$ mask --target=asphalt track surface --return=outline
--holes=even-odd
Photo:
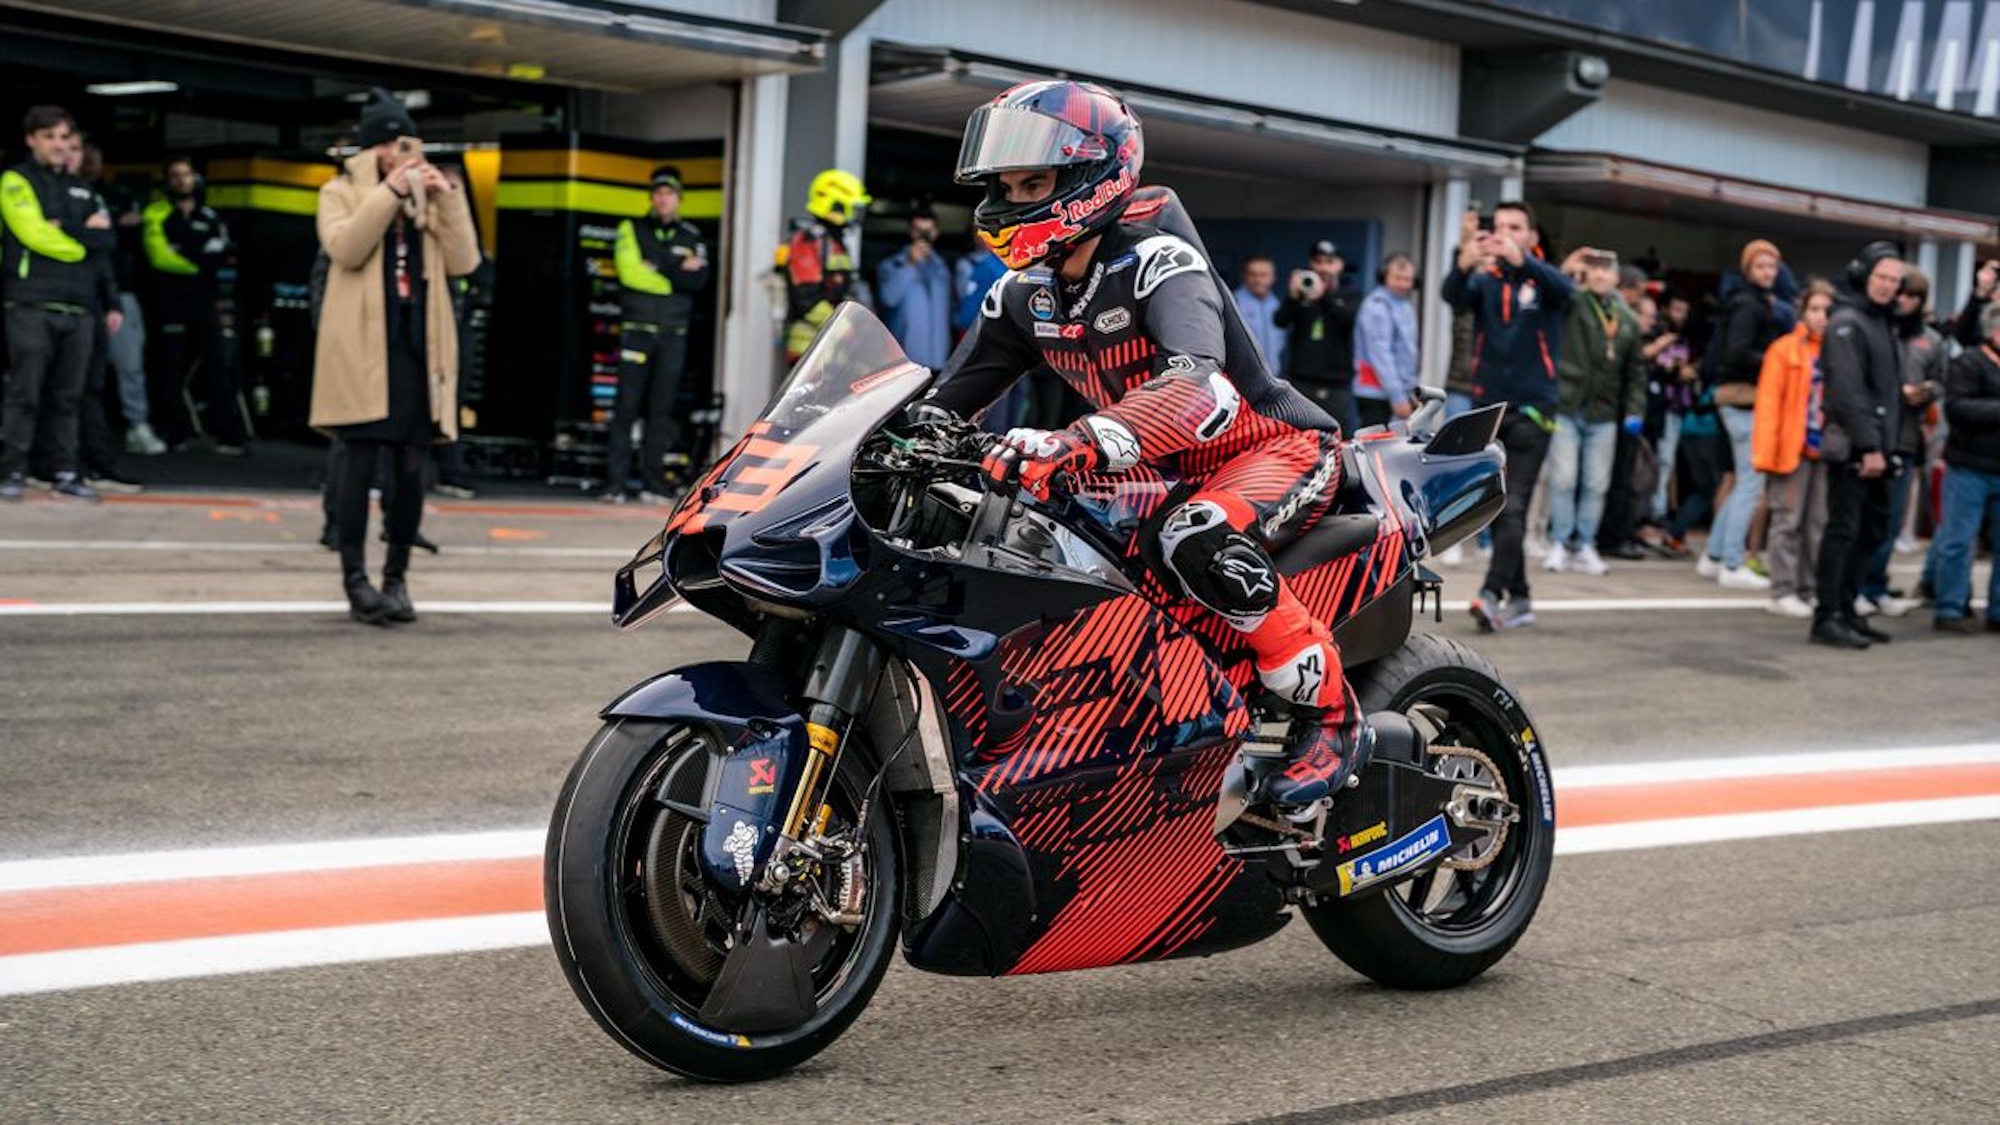
[[[632,1060],[589,1023],[542,946],[0,996],[0,1121],[250,1120],[877,1121],[1595,1120],[1976,1121],[2000,1119],[2000,819],[1969,820],[1562,855],[1537,922],[1511,957],[1469,989],[1427,996],[1384,992],[1344,968],[1298,922],[1268,943],[1215,958],[1002,981],[932,978],[896,964],[869,1010],[841,1041],[788,1078],[752,1087],[695,1086]],[[650,513],[453,504],[426,523],[448,552],[414,575],[419,603],[544,603],[538,612],[429,612],[414,629],[370,631],[314,605],[336,595],[310,502],[188,498],[84,511],[35,502],[0,517],[0,863],[127,852],[539,828],[600,704],[637,678],[688,660],[739,656],[741,638],[690,614],[626,634],[574,606],[604,600],[609,569],[651,531]],[[1860,655],[1806,647],[1799,624],[1769,617],[1666,563],[1643,563],[1596,582],[1562,575],[1537,584],[1550,604],[1624,599],[1666,608],[1547,612],[1534,632],[1478,639],[1457,614],[1431,629],[1470,640],[1501,667],[1533,712],[1558,775],[1618,764],[1989,743],[2000,740],[2000,637],[1940,639],[1920,617],[1888,624],[1898,643]],[[51,606],[213,605],[233,598],[279,608],[239,613],[54,613]]]

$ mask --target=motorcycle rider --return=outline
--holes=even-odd
[[[1043,80],[1015,87],[974,111],[965,132],[955,178],[987,189],[973,217],[981,238],[1011,269],[988,289],[976,324],[949,362],[929,403],[965,416],[987,407],[1025,373],[1046,362],[1095,409],[1062,430],[1014,429],[1002,441],[1019,455],[1020,480],[1037,497],[1059,473],[1118,472],[1142,463],[1166,467],[1199,490],[1167,514],[1157,533],[1159,557],[1190,598],[1221,617],[1247,640],[1263,685],[1295,707],[1283,770],[1270,772],[1252,796],[1301,821],[1348,780],[1372,748],[1373,734],[1343,673],[1330,630],[1304,606],[1276,569],[1270,552],[1318,522],[1340,485],[1340,443],[1337,424],[1291,385],[1269,374],[1233,307],[1230,291],[1197,244],[1167,229],[1186,222],[1170,190],[1138,187],[1144,149],[1139,120],[1116,94],[1094,84]]]

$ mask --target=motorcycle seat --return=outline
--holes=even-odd
[[[1299,538],[1275,552],[1274,561],[1282,575],[1289,577],[1343,557],[1366,546],[1379,536],[1380,517],[1372,513],[1330,513]]]

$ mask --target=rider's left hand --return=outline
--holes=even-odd
[[[1009,432],[1001,441],[1021,454],[1020,478],[1024,487],[1038,499],[1047,500],[1051,480],[1060,474],[1088,472],[1100,463],[1099,451],[1088,435],[1075,428],[1056,431],[1047,431],[1029,428],[1018,428]]]

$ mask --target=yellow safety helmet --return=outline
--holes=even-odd
[[[852,221],[857,211],[873,202],[861,180],[851,173],[838,169],[826,169],[816,175],[810,184],[806,208],[809,213],[822,221],[843,226]]]

